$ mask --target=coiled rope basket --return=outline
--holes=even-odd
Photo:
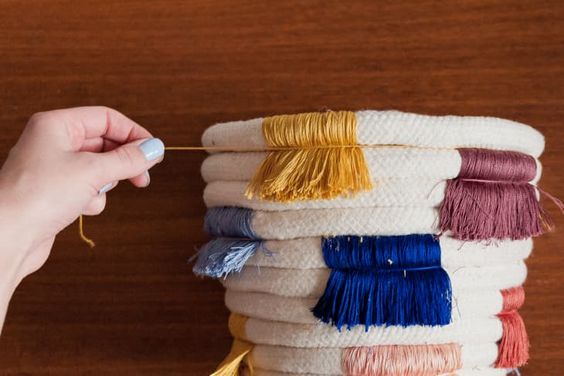
[[[231,313],[229,329],[234,338],[232,350],[212,375],[303,376],[341,375],[362,376],[504,375],[527,363],[529,342],[518,310],[524,302],[525,261],[532,251],[532,238],[552,229],[552,223],[539,202],[540,156],[544,148],[544,136],[526,124],[490,117],[430,116],[391,111],[332,111],[277,116],[212,125],[201,137],[210,154],[202,164],[202,175],[207,183],[203,198],[208,208],[204,225],[212,240],[200,249],[193,271],[199,275],[220,279],[226,290],[225,302]]]

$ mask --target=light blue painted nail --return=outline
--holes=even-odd
[[[164,143],[160,139],[156,138],[152,138],[145,141],[139,145],[140,150],[142,151],[147,161],[152,161],[164,155]]]
[[[103,194],[107,192],[111,189],[112,189],[114,185],[113,181],[112,183],[109,183],[100,188],[99,193],[99,194]]]

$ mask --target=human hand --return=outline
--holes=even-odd
[[[0,266],[4,275],[12,275],[11,284],[17,285],[24,277],[40,268],[47,259],[56,235],[80,215],[97,215],[103,211],[106,201],[106,192],[121,180],[128,179],[137,187],[146,187],[150,180],[147,170],[161,161],[164,155],[164,145],[142,127],[115,110],[103,107],[80,107],[39,113],[31,117],[20,138],[11,151],[0,172]]]

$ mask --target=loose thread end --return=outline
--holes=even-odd
[[[79,235],[82,241],[86,243],[90,248],[94,248],[96,244],[95,243],[92,239],[88,238],[84,233],[84,226],[83,219],[83,215],[80,215],[79,218]]]

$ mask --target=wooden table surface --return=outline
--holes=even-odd
[[[542,188],[564,198],[563,156],[564,82],[564,7],[563,1],[453,1],[447,5],[439,1],[292,2],[170,1],[75,1],[5,0],[0,3],[0,155],[3,159],[32,112],[64,107],[103,104],[120,110],[145,126],[170,145],[198,145],[202,131],[213,122],[248,118],[262,115],[328,109],[394,109],[431,114],[492,115],[532,124],[547,137]],[[201,197],[204,185],[198,173],[203,153],[169,152],[164,163],[153,170],[151,188],[139,191],[123,183],[109,195],[108,209],[100,216],[86,219],[87,233],[99,243],[93,251],[80,242],[74,225],[59,236],[51,257],[43,269],[25,280],[14,295],[0,343],[0,375],[206,375],[223,358],[231,344],[220,283],[194,278],[187,260],[205,240],[201,222],[205,210]],[[560,375],[564,366],[564,302],[562,290],[564,221],[552,204],[545,202],[559,225],[558,231],[536,240],[534,255],[530,258],[526,305],[522,311],[532,341],[531,360],[523,375]]]

